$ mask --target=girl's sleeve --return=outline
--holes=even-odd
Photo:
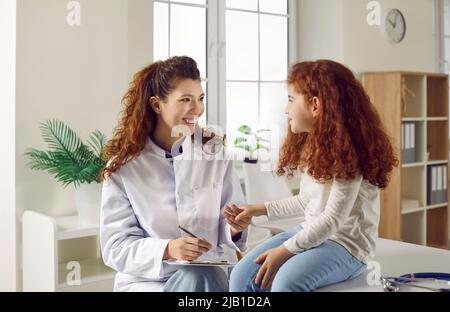
[[[234,249],[243,253],[247,248],[246,244],[247,240],[248,230],[244,230],[237,241],[233,242],[231,234],[231,227],[223,216],[226,205],[230,204],[241,205],[245,204],[245,202],[241,186],[233,165],[233,160],[225,160],[226,164],[223,181],[223,186],[221,200],[221,211],[219,225],[219,244],[225,244]]]
[[[285,199],[266,202],[264,204],[267,210],[267,216],[269,220],[274,220],[278,219],[287,218],[294,216],[304,217],[305,213],[305,206],[302,201],[300,195],[298,195]]]
[[[313,220],[306,223],[303,230],[299,232],[294,236],[287,240],[283,245],[292,253],[296,254],[308,249],[318,246],[324,242],[337,232],[340,227],[345,223],[355,203],[360,187],[362,180],[362,175],[359,174],[353,181],[334,180],[330,192],[324,211]]]
[[[140,226],[125,191],[123,183],[119,173],[113,172],[103,184],[102,193],[100,227],[100,236],[102,255],[105,264],[119,272],[151,279],[159,279],[163,277],[163,255],[169,240],[149,237]]]

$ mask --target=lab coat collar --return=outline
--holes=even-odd
[[[175,158],[181,155],[185,149],[184,144],[183,144],[186,138],[182,138],[176,142],[172,149],[171,153],[168,152],[153,141],[149,136],[148,138],[147,147],[149,150],[158,156],[163,158],[170,159]]]

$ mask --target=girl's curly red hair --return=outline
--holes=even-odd
[[[291,67],[288,78],[288,84],[293,86],[298,93],[304,95],[307,99],[317,97],[322,104],[318,116],[315,120],[312,128],[309,133],[294,134],[289,127],[288,133],[280,152],[280,159],[277,171],[278,175],[293,175],[293,171],[299,169],[306,172],[321,183],[331,182],[334,178],[350,180],[356,177],[358,172],[373,185],[383,188],[387,186],[393,168],[398,165],[398,159],[395,154],[393,147],[376,110],[360,83],[349,69],[339,63],[329,60],[319,60],[311,62],[300,62]]]

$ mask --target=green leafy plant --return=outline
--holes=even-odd
[[[262,149],[269,151],[269,149],[265,143],[270,143],[270,141],[262,137],[262,133],[272,131],[269,129],[261,129],[254,132],[252,130],[248,125],[243,125],[239,127],[238,132],[243,135],[236,138],[233,143],[235,147],[244,150],[249,154],[249,158],[252,159],[254,154],[257,150]]]
[[[30,160],[27,164],[32,170],[42,170],[47,171],[56,178],[58,182],[62,183],[64,188],[72,183],[76,188],[85,183],[89,184],[93,182],[100,183],[100,172],[106,165],[107,161],[103,159],[103,148],[107,141],[106,136],[97,130],[91,133],[87,145],[82,141],[73,130],[61,121],[55,120],[48,120],[40,125],[41,134],[45,143],[47,143],[49,150],[43,151],[32,148],[27,149],[25,154]]]

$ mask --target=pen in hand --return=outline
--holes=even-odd
[[[179,228],[180,229],[184,232],[191,236],[195,238],[199,238],[198,237],[186,229],[180,226],[178,226]]]
[[[207,240],[200,238],[197,236],[193,234],[193,233],[186,229],[181,226],[178,226],[180,230],[181,230],[189,235],[194,238],[196,238],[203,241],[207,244],[209,245],[208,248],[210,250],[212,246],[211,245]]]

